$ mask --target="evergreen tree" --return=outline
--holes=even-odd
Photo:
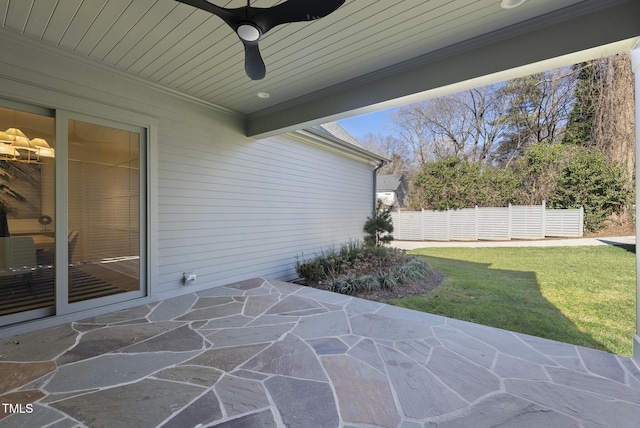
[[[569,116],[563,143],[570,144],[588,146],[591,139],[594,115],[595,111],[595,100],[597,99],[598,85],[594,84],[597,77],[597,73],[596,68],[593,63],[581,63],[573,66],[573,69],[576,74],[576,83],[574,96],[575,100]]]
[[[379,199],[376,204],[376,208],[371,217],[368,217],[362,230],[367,234],[364,239],[365,244],[370,247],[381,246],[393,240],[393,235],[390,234],[393,232],[393,224],[391,216],[391,207],[384,206]]]
[[[578,147],[567,147],[573,153],[560,172],[553,194],[548,200],[550,208],[575,208],[584,207],[584,225],[586,230],[597,231],[612,214],[618,213],[632,202],[633,192],[624,176],[623,168],[610,164],[600,149],[593,147]]]
[[[503,115],[503,119],[508,124],[507,129],[501,136],[500,144],[494,156],[494,161],[505,166],[509,166],[526,152],[531,144],[542,142],[552,144],[557,143],[561,141],[573,94],[573,74],[568,72],[567,68],[561,68],[506,81],[504,89],[504,95],[508,100],[508,105]]]
[[[509,100],[508,107],[504,113],[504,117],[508,125],[506,132],[502,135],[502,139],[494,157],[499,163],[510,164],[512,160],[521,156],[535,139],[537,122],[536,117],[537,107],[543,95],[537,83],[542,79],[542,73],[514,79],[505,83],[504,94]]]

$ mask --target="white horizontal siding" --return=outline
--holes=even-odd
[[[152,295],[159,297],[201,290],[256,276],[290,279],[295,276],[294,267],[296,254],[308,255],[334,244],[362,236],[362,227],[372,208],[373,194],[373,164],[347,157],[317,145],[282,136],[256,141],[244,136],[244,122],[241,116],[161,91],[74,59],[60,60],[48,50],[42,50],[29,44],[1,43],[0,48],[0,97],[127,122],[127,117],[135,117],[138,126],[140,117],[150,118],[153,126],[149,165],[151,180],[149,219],[150,286]],[[196,282],[184,288],[180,281],[184,271],[193,271],[197,276]]]
[[[161,145],[159,149],[159,273],[161,290],[169,290],[175,286],[184,271],[194,271],[198,276],[198,282],[224,284],[233,279],[257,276],[274,276],[281,279],[296,278],[294,267],[296,255],[317,253],[320,249],[354,238],[362,238],[362,226],[372,207],[373,166],[348,158],[327,150],[283,136],[256,141],[221,141],[207,132],[197,134],[192,127],[189,133],[166,130],[173,138],[183,138],[183,145]]]

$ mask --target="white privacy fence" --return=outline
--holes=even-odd
[[[459,240],[498,240],[521,239],[539,239],[547,237],[583,237],[583,208],[577,209],[547,209],[544,202],[539,206],[511,206],[498,208],[490,207],[478,207],[465,209],[442,211],[423,210],[419,211],[398,211],[392,213],[394,230],[393,235],[395,239],[404,240],[436,240],[440,241]]]

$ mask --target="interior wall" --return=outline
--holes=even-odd
[[[0,97],[7,99],[149,127],[150,145],[148,154],[150,183],[148,236],[150,261],[149,276],[152,297],[165,297],[199,290],[257,276],[290,279],[296,275],[293,269],[296,254],[310,254],[331,245],[362,236],[362,226],[371,209],[373,176],[371,164],[283,136],[256,141],[244,135],[244,122],[241,116],[170,93],[66,54],[53,54],[54,48],[16,38],[9,43],[0,43]],[[187,271],[197,274],[197,280],[188,287],[182,286],[181,277]]]

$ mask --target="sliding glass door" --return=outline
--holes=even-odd
[[[52,111],[5,102],[0,105],[0,326],[28,319],[43,317],[55,313],[55,270],[54,266],[55,234],[55,122]]]
[[[146,128],[67,112],[44,109],[0,100],[0,327],[42,317],[66,314],[146,296]]]
[[[70,118],[68,125],[68,232],[67,236],[68,256],[68,302],[72,303],[128,293],[141,294],[141,185],[142,181],[140,155],[143,130],[121,126],[115,127]]]

